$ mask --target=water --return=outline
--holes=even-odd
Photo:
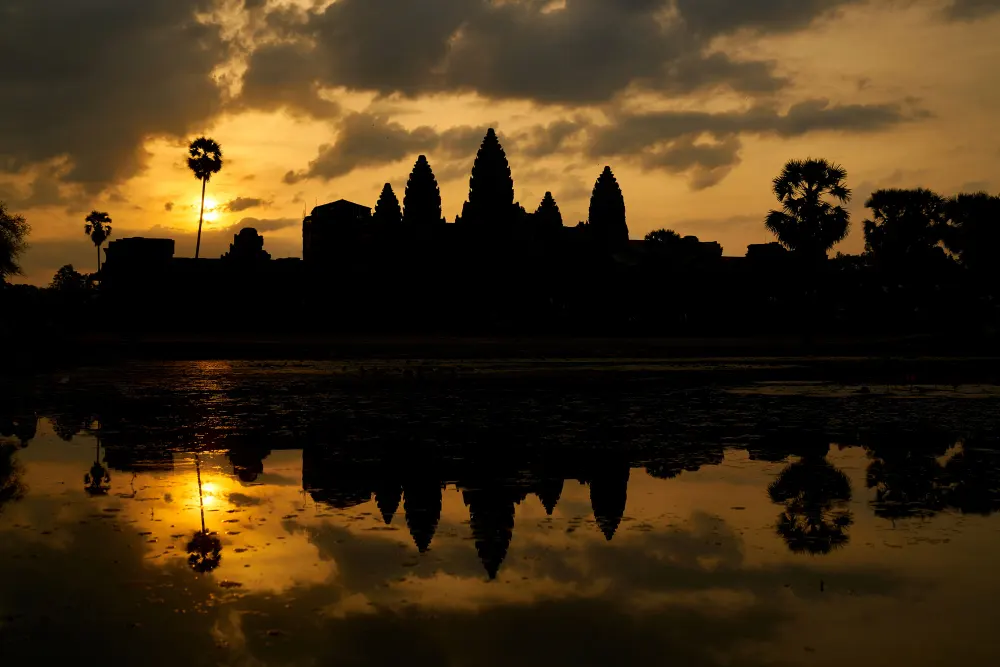
[[[146,364],[46,378],[19,391],[17,421],[39,414],[36,426],[1,440],[0,467],[0,655],[12,661],[80,665],[511,665],[772,665],[999,664],[993,609],[1000,593],[1000,459],[994,386],[866,387],[788,382],[746,382],[745,367],[727,381],[704,384],[601,370],[597,375],[538,375],[465,365],[457,372],[388,364],[381,370],[346,365]]]

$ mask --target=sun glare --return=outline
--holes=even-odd
[[[206,197],[204,207],[204,222],[214,222],[218,220],[220,216],[218,209],[218,202],[214,199]],[[200,208],[200,200],[196,206]]]

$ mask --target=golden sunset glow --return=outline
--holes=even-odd
[[[241,225],[262,227],[267,250],[275,257],[301,255],[301,219],[313,206],[341,198],[372,206],[387,181],[401,198],[416,155],[426,153],[441,185],[445,217],[454,220],[467,196],[469,169],[486,127],[495,125],[510,159],[518,202],[533,211],[546,191],[552,191],[568,226],[587,218],[590,191],[604,164],[612,165],[625,195],[632,238],[662,227],[720,242],[727,255],[743,256],[748,244],[773,240],[761,221],[774,204],[770,182],[789,158],[822,157],[845,165],[854,192],[852,233],[834,250],[860,252],[865,197],[883,187],[928,187],[947,195],[966,190],[1000,191],[1000,149],[991,138],[1000,106],[992,63],[1000,61],[1000,14],[993,4],[963,0],[920,0],[908,3],[804,3],[787,12],[780,3],[653,1],[634,11],[615,3],[561,2],[421,3],[419,12],[400,0],[395,12],[356,0],[310,3],[288,0],[254,3],[215,0],[216,12],[202,12],[201,2],[179,0],[162,13],[131,10],[133,2],[115,0],[109,5],[133,22],[129,30],[101,32],[100,41],[133,65],[101,72],[102,63],[76,63],[87,54],[46,54],[73,72],[94,72],[93,100],[79,100],[81,84],[59,70],[0,114],[0,127],[10,128],[0,166],[0,197],[32,223],[31,249],[24,258],[27,281],[44,284],[63,263],[89,265],[92,254],[78,228],[89,209],[108,210],[114,220],[114,238],[137,235],[174,237],[178,256],[193,255],[200,189],[185,165],[187,141],[209,135],[223,145],[225,166],[208,184],[202,256],[219,256]],[[24,51],[59,35],[27,33],[45,21],[15,18],[11,34],[24,34]],[[52,108],[54,102],[70,116],[45,122],[33,107]],[[588,56],[593,40],[579,35],[604,35],[600,57]],[[75,25],[86,31],[89,14],[84,10]],[[117,23],[95,15],[100,31]],[[100,103],[111,91],[127,99]],[[166,44],[185,44],[180,54]]]

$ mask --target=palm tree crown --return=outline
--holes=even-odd
[[[223,164],[223,156],[221,147],[216,141],[205,137],[199,137],[189,144],[189,157],[187,163],[189,168],[199,181],[208,181],[215,174],[221,171]]]
[[[822,159],[789,160],[781,174],[773,180],[773,191],[782,206],[781,210],[772,210],[767,216],[765,224],[783,246],[803,256],[814,258],[825,257],[828,250],[847,236],[850,223],[850,214],[844,207],[851,199],[851,191],[843,184],[847,174],[845,168]]]
[[[108,213],[94,210],[85,217],[85,232],[91,239],[97,249],[98,257],[98,273],[101,269],[101,258],[100,251],[101,247],[106,240],[112,233],[111,219]]]

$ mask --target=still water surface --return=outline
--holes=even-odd
[[[881,389],[860,396],[853,387],[760,384],[704,387],[615,382],[512,385],[455,380],[431,385],[337,382],[325,371],[180,364],[51,379],[23,392],[22,412],[7,419],[0,460],[0,656],[32,664],[155,665],[771,665],[1000,664],[993,611],[1000,596],[1000,454],[994,445],[997,398],[990,388]]]

